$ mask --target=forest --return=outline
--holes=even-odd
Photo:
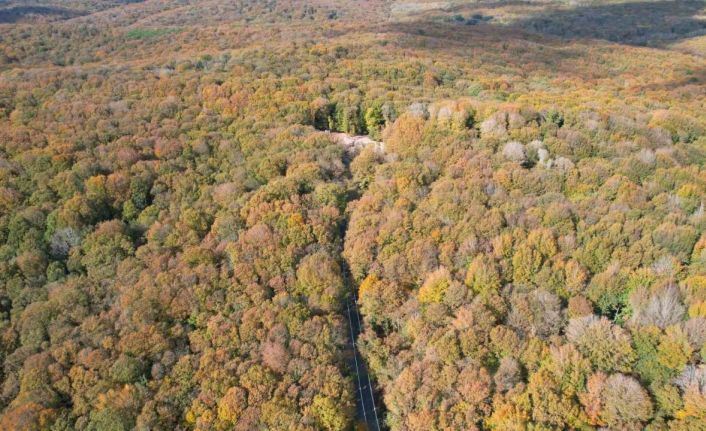
[[[706,420],[706,3],[688,0],[499,1],[350,0],[0,0],[0,430],[102,431],[195,430],[401,431],[464,430],[705,430]],[[366,136],[373,144],[351,149],[340,143],[343,136]],[[370,392],[379,420],[367,417],[363,390]],[[360,335],[351,320],[351,306],[360,313]]]

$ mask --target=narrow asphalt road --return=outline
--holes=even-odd
[[[356,293],[355,285],[352,281],[350,270],[344,260],[342,268],[346,282],[354,296],[346,301],[346,316],[348,320],[351,344],[350,366],[354,374],[353,378],[356,388],[356,430],[360,430],[362,425],[367,431],[382,431],[381,424],[382,412],[378,411],[374,390],[367,366],[358,349],[357,341],[362,329],[361,318],[355,299]],[[338,143],[343,146],[347,156],[343,158],[344,163],[349,170],[351,161],[359,151],[366,147],[372,146],[377,153],[385,154],[385,147],[383,142],[374,141],[367,136],[352,136],[347,134],[326,131],[331,134]],[[346,239],[347,220],[340,226],[342,238]]]
[[[357,411],[358,420],[364,422],[368,430],[373,431],[381,431],[379,416],[375,401],[375,395],[366,365],[358,350],[357,343],[357,338],[361,331],[361,321],[359,312],[356,304],[354,300],[349,300],[347,304],[347,313],[353,350],[353,370],[355,374],[354,378],[356,386],[356,391],[358,400]]]

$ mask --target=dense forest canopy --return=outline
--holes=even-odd
[[[225,0],[4,0],[0,8],[0,430],[366,430],[360,407],[361,383],[353,363],[351,305],[360,310],[362,330],[355,343],[370,373],[382,430],[706,430],[706,6],[702,1],[596,0],[589,1]],[[332,131],[368,137],[377,144],[351,152]]]

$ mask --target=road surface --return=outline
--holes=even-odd
[[[357,398],[357,416],[358,420],[364,422],[369,431],[381,431],[379,413],[376,405],[374,392],[368,372],[367,367],[357,348],[357,338],[361,331],[361,321],[357,306],[354,300],[349,300],[347,304],[347,314],[349,325],[353,351],[353,367]]]

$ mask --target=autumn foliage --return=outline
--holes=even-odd
[[[356,301],[363,319],[357,345],[370,371],[382,426],[392,430],[705,429],[706,421],[706,115],[703,108],[705,58],[673,42],[688,35],[697,46],[699,24],[678,15],[701,11],[691,1],[665,8],[651,3],[643,10],[669,15],[630,17],[640,26],[677,23],[648,49],[632,46],[648,37],[631,31],[621,45],[614,31],[602,27],[569,41],[561,24],[596,15],[605,26],[630,5],[601,1],[594,9],[564,4],[459,2],[456,16],[432,2],[224,1],[185,2],[39,1],[30,7],[11,0],[0,11],[0,430],[352,430],[359,423],[347,304]],[[385,146],[347,153],[328,131],[368,135]]]

